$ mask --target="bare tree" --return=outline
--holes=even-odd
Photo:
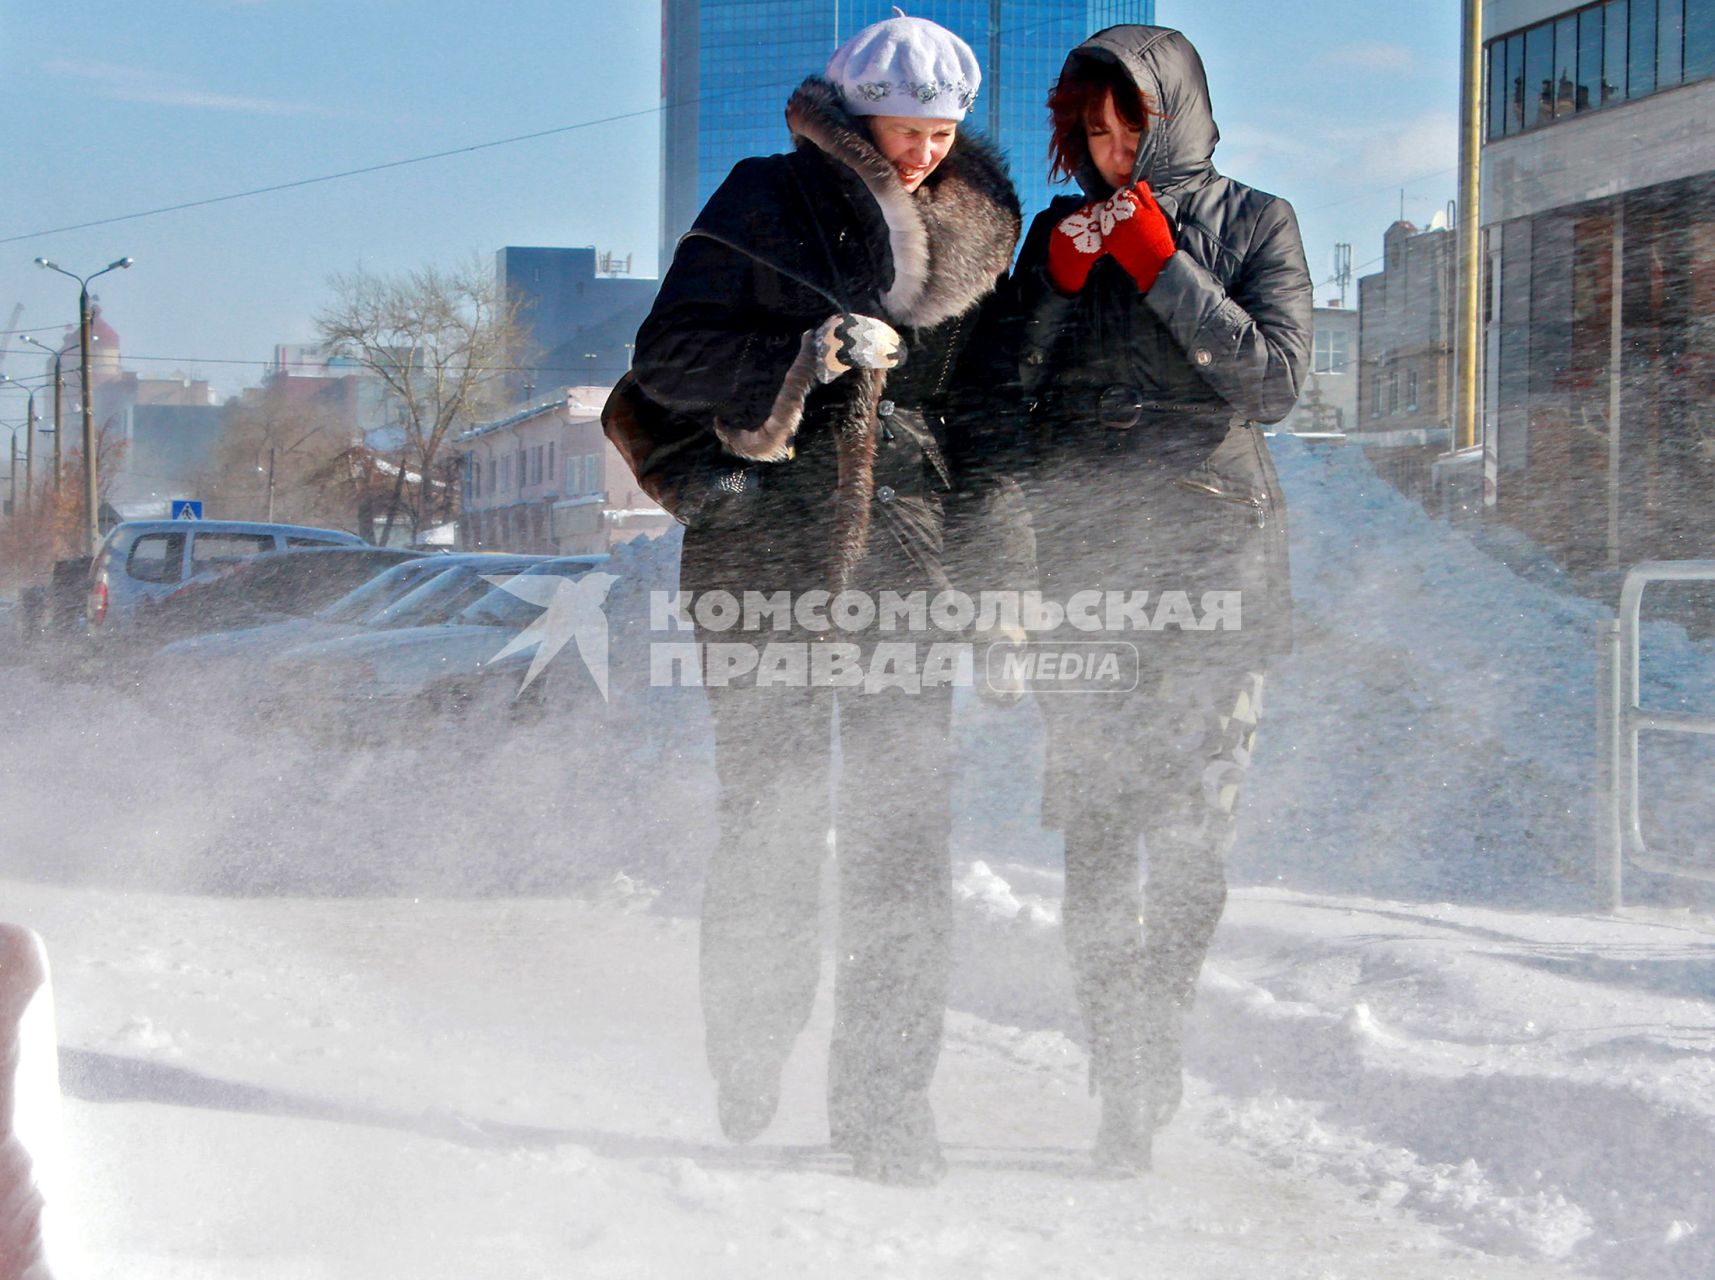
[[[85,483],[82,450],[74,446],[66,455],[63,482],[56,492],[49,482],[41,486],[32,505],[0,523],[0,586],[9,587],[27,582],[45,580],[55,561],[80,556],[86,529],[84,506]],[[115,427],[115,417],[109,417],[96,431],[98,501],[106,502],[129,447],[123,433]]]
[[[330,352],[350,359],[383,381],[397,410],[402,439],[398,461],[401,496],[409,473],[425,479],[441,474],[440,454],[448,438],[499,406],[507,365],[521,346],[516,303],[503,295],[491,271],[475,256],[452,270],[429,267],[399,275],[378,275],[361,269],[329,278],[334,300],[315,318],[322,343]],[[409,505],[413,536],[421,532],[421,520],[436,503],[425,501]],[[389,502],[384,542],[402,502]]]
[[[351,485],[331,472],[329,464],[355,443],[356,427],[344,414],[323,404],[293,401],[275,387],[267,387],[231,405],[212,469],[200,488],[208,496],[210,509],[233,518],[278,520],[334,527],[352,527],[356,502]]]

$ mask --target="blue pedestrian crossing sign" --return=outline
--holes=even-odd
[[[198,500],[190,500],[180,499],[171,501],[171,519],[176,520],[200,520],[202,516],[202,502]]]

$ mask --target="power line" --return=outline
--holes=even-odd
[[[658,114],[671,109],[700,105],[762,88],[773,89],[794,88],[804,80],[803,76],[762,85],[751,84],[735,89],[641,109],[396,160],[209,197],[27,233],[0,237],[0,245],[75,231],[104,226],[316,185],[434,161]],[[1058,16],[1020,25],[994,33],[1001,36],[1022,34],[1065,19]]]
[[[255,359],[181,356],[155,356],[124,353],[121,361],[125,363],[138,362],[163,363],[188,366],[205,365],[232,365],[271,368],[277,364],[273,359]],[[473,365],[468,367],[479,373],[531,372],[558,373],[588,372],[592,368],[611,367],[618,360],[607,360],[571,366],[519,365],[515,364]],[[365,368],[338,366],[335,372],[305,376],[334,380],[346,376],[375,376]],[[0,349],[0,355],[29,355],[33,349]],[[73,369],[67,376],[76,376]]]
[[[308,178],[300,179],[146,210],[0,238],[0,245],[73,231],[103,226],[320,184],[548,137],[658,113],[665,108],[654,108],[618,114],[534,132]]]
[[[1374,185],[1354,194],[1316,206],[1295,210],[1301,215],[1317,212],[1369,197],[1380,191],[1395,191],[1457,172],[1456,167],[1442,169],[1403,180]]]

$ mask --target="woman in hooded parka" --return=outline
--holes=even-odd
[[[796,607],[813,592],[934,593],[947,587],[972,493],[976,448],[957,412],[960,357],[1009,267],[1022,221],[1000,155],[960,127],[981,80],[974,54],[955,34],[922,19],[895,17],[857,33],[786,104],[792,151],[741,162],[708,202],[680,246],[636,342],[633,373],[610,398],[603,424],[645,488],[685,524],[680,589],[691,599],[722,591],[738,599],[787,595]],[[858,1176],[895,1183],[932,1183],[944,1170],[927,1093],[940,1048],[951,938],[949,689],[945,685],[836,690],[816,676],[713,673],[705,678],[714,727],[720,831],[705,879],[700,957],[706,1044],[723,1132],[747,1142],[769,1125],[778,1104],[781,1068],[810,1013],[820,973],[818,887],[831,827],[836,835],[840,911],[834,1026],[827,1095],[832,1146],[852,1155]],[[868,665],[880,643],[924,637],[822,627],[793,607],[787,631],[759,618],[726,628],[693,606],[698,641],[760,649],[763,665],[798,641],[818,654],[855,641]],[[829,791],[836,694],[841,766],[832,810]]]
[[[1049,734],[1043,812],[1065,837],[1064,927],[1102,1105],[1096,1163],[1121,1176],[1149,1167],[1153,1131],[1172,1117],[1181,1096],[1181,1022],[1226,895],[1223,861],[1234,830],[1233,805],[1251,752],[1266,661],[1289,643],[1285,508],[1259,424],[1281,420],[1295,404],[1311,341],[1312,291],[1293,211],[1286,202],[1221,176],[1211,164],[1217,136],[1200,57],[1182,33],[1160,27],[1115,26],[1072,51],[1051,94],[1053,170],[1078,182],[1083,194],[1058,198],[1033,221],[1013,277],[1021,328],[1016,352],[1035,452],[1027,486],[1045,599],[1069,607],[1059,630],[1034,639],[1044,647],[1068,640],[1114,655],[1118,664],[1078,693],[1037,691]],[[1139,838],[1147,855],[1147,891],[1139,895]]]

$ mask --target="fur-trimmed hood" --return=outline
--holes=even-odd
[[[947,156],[916,192],[907,192],[863,125],[844,108],[835,85],[820,77],[810,77],[792,94],[786,109],[787,124],[798,146],[811,145],[858,176],[874,199],[887,228],[894,278],[880,298],[888,319],[897,324],[918,327],[934,325],[969,310],[991,292],[997,278],[1007,270],[1021,227],[1020,206],[1000,153],[985,139],[961,128]]]

